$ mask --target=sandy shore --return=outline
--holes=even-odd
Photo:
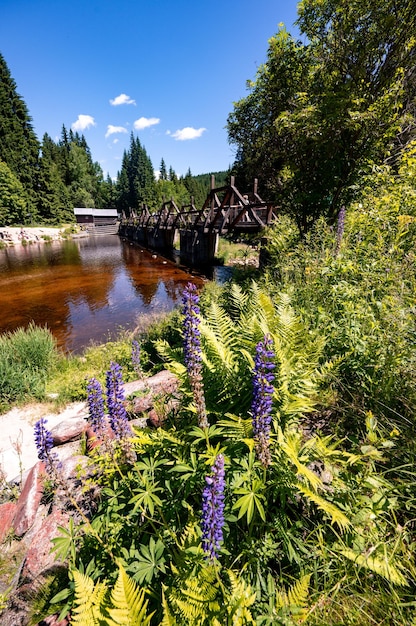
[[[22,245],[22,240],[26,240],[26,242],[44,242],[45,240],[58,240],[62,239],[61,229],[54,227],[0,227],[0,242],[1,242],[7,245]]]

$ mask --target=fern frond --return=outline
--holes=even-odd
[[[331,522],[332,524],[336,523],[340,529],[345,530],[351,523],[344,513],[333,504],[306,487],[306,486],[298,482],[296,485],[297,489],[309,500],[314,503],[317,507],[331,517]]]
[[[308,574],[303,576],[287,591],[281,591],[276,594],[275,606],[278,613],[285,613],[298,620],[303,621],[307,615],[309,592],[309,585],[311,576]]]
[[[163,617],[160,626],[178,626],[175,618],[171,613],[167,602],[165,593],[166,587],[162,584],[162,599]]]
[[[232,570],[226,570],[231,584],[231,588],[227,594],[226,603],[228,616],[232,619],[231,624],[234,626],[242,626],[248,624],[255,624],[251,613],[249,607],[253,605],[256,599],[256,593],[249,584],[246,584],[244,580],[236,575]]]
[[[226,429],[226,436],[231,439],[241,440],[249,438],[252,434],[252,419],[250,418],[244,419],[238,416],[228,413],[227,412],[224,419],[222,419],[217,422],[218,426]]]
[[[403,575],[398,566],[392,563],[386,555],[383,557],[372,554],[368,555],[357,553],[351,549],[344,549],[339,552],[347,558],[355,563],[360,567],[363,567],[381,576],[394,584],[402,586],[408,586],[408,582],[405,576]]]
[[[311,486],[315,490],[322,486],[322,482],[316,474],[301,462],[299,456],[301,449],[301,435],[297,432],[287,432],[283,433],[279,428],[278,441],[280,449],[283,450],[291,462],[296,468],[296,474],[303,477]]]
[[[168,598],[171,612],[179,617],[179,621],[184,620],[187,626],[199,626],[206,623],[211,623],[209,620],[220,611],[220,605],[218,599],[218,586],[215,571],[212,566],[206,566],[194,574],[194,578],[178,578],[175,584],[169,589]]]
[[[119,564],[119,574],[116,582],[111,594],[111,602],[113,606],[108,612],[110,619],[107,626],[129,626],[133,624],[136,626],[149,626],[153,614],[146,616],[148,602],[145,598],[145,593],[143,589],[139,589],[136,584],[127,574],[123,567]]]
[[[107,590],[105,583],[98,583],[94,584],[93,580],[89,577],[77,570],[72,570],[75,586],[75,591],[74,606],[72,610],[72,618],[71,623],[80,626],[98,626],[99,620],[103,617],[101,609]]]

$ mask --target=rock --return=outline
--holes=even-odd
[[[129,395],[133,393],[142,392],[139,397],[134,397],[127,401],[127,408],[130,413],[138,414],[148,412],[147,421],[150,426],[157,427],[161,425],[168,413],[177,408],[179,402],[178,393],[179,383],[176,376],[167,371],[162,371],[154,376],[142,381],[135,381],[124,386],[125,393]],[[155,402],[161,399],[160,405],[156,411]]]
[[[21,583],[25,584],[32,581],[36,580],[39,576],[44,575],[49,571],[64,566],[58,560],[55,552],[51,552],[52,545],[51,540],[59,536],[58,526],[67,527],[69,522],[69,515],[57,509],[53,509],[52,513],[45,518],[39,530],[33,538],[26,555],[21,574]]]
[[[50,430],[53,440],[54,446],[57,446],[80,439],[89,425],[84,417],[75,417],[75,418],[61,422],[55,426]]]
[[[58,614],[54,614],[54,615],[49,616],[44,619],[35,626],[66,626],[70,623],[68,619],[66,617],[62,620],[58,621],[59,616]]]
[[[14,502],[6,502],[0,505],[0,544],[2,543],[11,529],[16,512],[17,508],[17,504]]]
[[[104,436],[100,438],[91,426],[87,427],[86,434],[87,441],[86,443],[87,447],[87,451],[90,452],[95,448],[101,445],[104,440],[112,440],[115,436],[113,431],[107,421],[104,431]]]
[[[166,370],[164,370],[151,377],[142,380],[138,380],[127,383],[124,384],[123,389],[126,397],[134,393],[139,392],[153,393],[154,395],[159,394],[168,394],[176,392],[179,384],[176,376]]]
[[[53,450],[57,455],[61,463],[65,462],[66,460],[71,458],[80,454],[80,440],[69,442],[58,447]]]
[[[32,525],[35,519],[37,512],[43,493],[43,481],[46,473],[45,464],[39,460],[32,468],[29,472],[18,500],[13,525],[14,530],[16,535],[20,537],[25,534]]]
[[[154,409],[148,412],[147,423],[147,425],[152,428],[159,428],[162,424],[163,422]]]

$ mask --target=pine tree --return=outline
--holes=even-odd
[[[21,97],[17,92],[16,84],[10,73],[4,57],[0,53],[0,160],[6,163],[23,187],[25,194],[25,200],[28,212],[35,218],[37,211],[37,183],[39,160],[39,152],[40,146],[32,126],[31,119],[26,105]]]
[[[160,168],[160,180],[167,180],[167,171],[165,162],[163,158],[161,159]]]
[[[69,190],[64,183],[60,166],[61,161],[60,154],[60,149],[53,141],[49,135],[45,133],[42,144],[42,154],[40,162],[39,181],[39,214],[47,223],[58,224],[64,221],[73,221],[74,216],[70,200]]]
[[[130,209],[135,209],[139,207],[144,203],[151,208],[156,208],[157,198],[154,173],[153,167],[145,149],[137,138],[132,133],[130,139],[130,148],[128,152],[124,152],[122,165],[117,186],[118,196],[118,209],[128,215],[130,214]]]

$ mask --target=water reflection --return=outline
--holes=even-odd
[[[93,340],[99,342],[107,340],[121,328],[133,329],[139,315],[170,310],[179,300],[184,285],[191,279],[200,286],[203,280],[186,272],[175,264],[122,240],[117,236],[111,235],[56,242],[17,246],[0,251],[0,301],[1,305],[0,332],[28,325],[30,321],[49,327],[63,350],[78,353]]]

